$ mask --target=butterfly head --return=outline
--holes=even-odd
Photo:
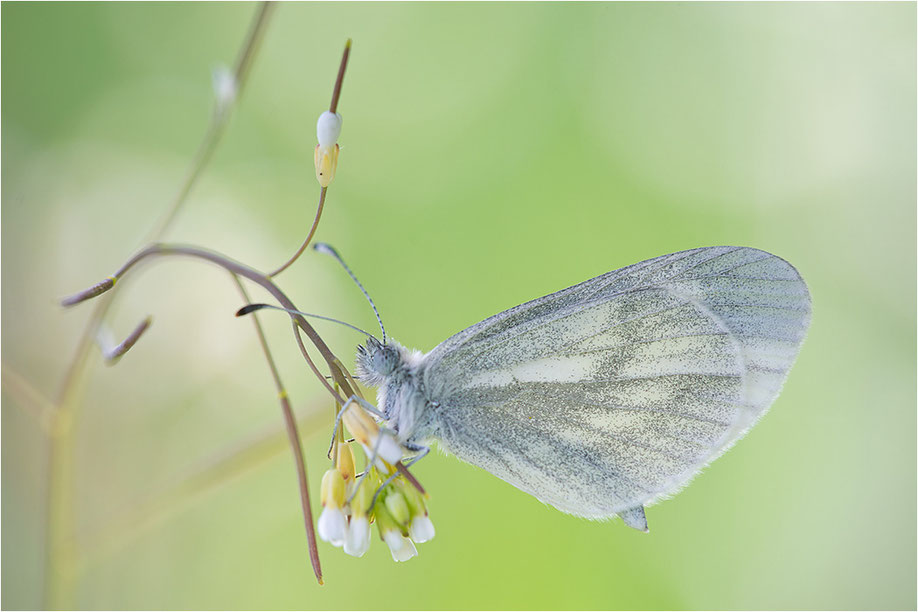
[[[397,371],[402,361],[402,355],[400,349],[394,342],[383,343],[371,336],[365,345],[358,345],[357,364],[358,375],[363,382],[375,386],[379,386],[385,378]]]

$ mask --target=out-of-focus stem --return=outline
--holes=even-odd
[[[175,485],[151,495],[145,500],[119,517],[106,521],[104,525],[81,540],[83,553],[79,567],[81,571],[91,567],[120,549],[143,533],[182,511],[222,486],[268,462],[289,447],[287,427],[260,434],[223,453],[219,457],[206,461],[183,480]],[[309,416],[298,422],[305,432],[317,431],[320,425],[327,422],[327,417],[318,410],[311,410]]]
[[[0,376],[2,376],[2,387],[13,399],[15,404],[32,415],[45,433],[49,432],[49,420],[56,409],[54,403],[5,362],[0,367]]]
[[[44,597],[46,608],[73,608],[73,580],[75,557],[73,519],[73,450],[72,429],[78,413],[77,399],[93,342],[102,321],[112,304],[115,292],[100,297],[91,314],[60,387],[56,401],[56,407],[49,420],[46,508],[47,516],[45,551]],[[258,8],[236,62],[235,73],[237,96],[223,111],[214,113],[211,123],[178,191],[167,211],[149,234],[149,240],[158,240],[170,227],[219,143],[236,101],[243,90],[254,57],[265,31],[273,7],[272,3],[264,2]]]
[[[230,118],[232,109],[237,104],[246,84],[251,65],[264,34],[268,20],[274,8],[274,2],[262,2],[258,8],[236,62],[234,69],[236,93],[228,107],[222,112],[215,112],[207,132],[199,147],[180,188],[170,207],[148,234],[146,242],[153,242],[159,240],[171,226],[203,169],[208,163],[221,139]]]

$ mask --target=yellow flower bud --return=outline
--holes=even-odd
[[[318,181],[322,187],[327,187],[333,180],[336,172],[339,150],[339,146],[336,144],[329,147],[317,145],[315,149],[315,160],[316,176]]]
[[[378,424],[367,412],[357,406],[353,406],[343,413],[342,420],[345,426],[359,444],[363,446],[369,457],[375,448],[378,456],[392,466],[402,458],[403,452],[401,446],[391,435],[382,433]]]
[[[337,454],[337,468],[341,473],[345,483],[353,482],[356,474],[355,465],[355,460],[352,448],[349,444],[339,442],[337,445],[338,449]]]
[[[321,486],[321,504],[324,508],[327,505],[336,508],[342,508],[345,503],[345,484],[343,476],[339,470],[332,468],[327,471],[323,476]]]
[[[375,438],[378,434],[379,430],[378,424],[367,412],[360,408],[352,405],[344,413],[341,418],[345,426],[355,439],[359,443],[365,446],[369,445],[371,438]]]
[[[374,494],[381,483],[375,469],[374,469],[359,483],[359,487],[355,492],[351,502],[352,515],[357,516],[361,516],[367,514]],[[356,486],[357,482],[353,484]]]

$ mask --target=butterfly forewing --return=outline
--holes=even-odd
[[[449,451],[564,511],[588,517],[606,517],[671,494],[744,433],[773,402],[795,358],[809,322],[809,292],[794,268],[781,259],[759,250],[739,247],[713,247],[681,252],[638,263],[500,313],[448,339],[425,357],[423,381],[439,404],[436,415],[441,440]]]

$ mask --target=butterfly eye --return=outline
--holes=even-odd
[[[380,374],[385,375],[391,374],[398,366],[399,358],[397,351],[393,348],[389,346],[380,346],[373,354],[373,369]]]

